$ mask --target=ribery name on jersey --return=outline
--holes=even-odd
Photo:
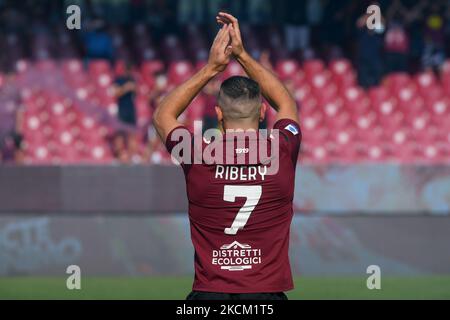
[[[226,130],[225,136],[217,129],[208,129],[202,136],[202,121],[194,121],[194,134],[193,138],[190,131],[182,127],[176,129],[172,132],[170,140],[178,142],[172,150],[171,155],[174,162],[178,162],[186,164],[236,165],[253,164],[262,164],[266,167],[264,175],[273,175],[277,173],[279,168],[279,138],[280,134],[278,129],[267,130],[263,129],[257,131],[253,130],[241,131],[243,130]],[[249,176],[253,173],[249,171]]]
[[[230,166],[216,165],[215,178],[217,179],[221,179],[233,181],[237,180],[244,181],[253,181],[257,180],[258,175],[264,181],[268,171],[267,166],[263,165],[259,166]]]

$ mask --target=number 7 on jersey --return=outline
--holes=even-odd
[[[236,235],[239,229],[243,229],[247,222],[252,212],[258,203],[261,197],[262,193],[262,186],[246,186],[224,185],[224,195],[223,200],[229,202],[235,202],[236,197],[245,197],[246,199],[244,204],[238,212],[230,228],[225,228],[224,233],[230,235]]]

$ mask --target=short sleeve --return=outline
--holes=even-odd
[[[302,137],[302,135],[299,124],[295,121],[290,119],[280,119],[274,124],[273,129],[278,129],[280,134],[280,146],[285,146],[286,149],[294,164],[296,164],[300,148]]]
[[[167,150],[172,156],[175,159],[183,166],[187,164],[192,162],[193,146],[193,135],[189,129],[185,126],[178,126],[171,131],[168,135],[166,139],[165,145]],[[189,153],[187,161],[183,160],[185,155],[183,154],[184,150],[188,150]],[[180,146],[180,150],[173,152],[175,147],[183,142],[183,146]]]

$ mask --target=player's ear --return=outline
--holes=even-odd
[[[217,119],[219,123],[223,120],[223,113],[220,107],[219,106],[215,106],[216,116],[217,114]]]
[[[264,121],[266,113],[267,107],[265,103],[262,103],[261,105],[260,112],[259,121],[262,122]]]

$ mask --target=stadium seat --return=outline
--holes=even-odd
[[[350,61],[346,59],[338,59],[331,61],[329,64],[329,68],[331,72],[335,75],[340,76],[346,74],[344,73],[352,72],[352,66]]]
[[[298,64],[295,60],[289,59],[285,60],[280,60],[276,65],[275,70],[280,77],[280,78],[284,80],[290,78],[291,78],[297,73],[299,68]]]
[[[168,72],[168,76],[169,82],[175,85],[179,84],[183,82],[189,78],[192,74],[193,70],[193,67],[191,63],[187,61],[176,61],[178,62],[173,62],[169,65]]]
[[[311,59],[313,60],[308,60],[303,63],[303,69],[305,73],[307,78],[310,79],[317,74],[320,73],[325,70],[325,66],[324,64],[321,60],[315,59]]]
[[[148,104],[155,86],[156,74],[163,73],[167,74],[168,88],[174,87],[189,78],[206,63],[208,48],[205,35],[199,35],[200,27],[187,25],[185,36],[165,35],[156,43],[145,24],[137,24],[127,32],[121,26],[110,29],[118,59],[113,67],[108,60],[91,60],[85,69],[84,61],[73,55],[75,45],[64,28],[56,30],[55,44],[46,36],[31,35],[29,46],[34,51],[30,60],[24,58],[23,45],[15,34],[8,35],[2,47],[12,55],[21,101],[4,103],[1,108],[14,112],[23,105],[22,131],[26,148],[26,158],[29,163],[74,163],[86,161],[105,163],[113,160],[108,141],[108,134],[117,129],[117,102],[111,89],[115,78],[125,70],[125,57],[137,58],[141,65],[134,74],[138,89],[134,99],[139,131],[151,123],[152,110]],[[304,135],[301,161],[312,163],[344,162],[349,163],[390,161],[435,163],[449,161],[450,136],[448,130],[450,123],[450,59],[444,63],[439,74],[427,70],[412,74],[398,72],[386,74],[379,85],[366,90],[358,86],[356,73],[351,61],[345,58],[333,59],[328,63],[320,59],[306,59],[302,63],[283,46],[281,34],[271,34],[267,48],[262,40],[266,35],[257,28],[243,27],[242,34],[258,32],[259,37],[249,37],[247,49],[256,55],[266,49],[270,50],[275,72],[286,82],[299,106],[300,122]],[[182,117],[189,127],[193,121],[202,117],[205,103],[200,95]],[[232,61],[218,79],[223,80],[231,76],[245,74],[238,62]],[[36,81],[41,73],[51,74],[65,82],[53,90],[47,83]],[[163,145],[159,144],[152,156],[151,163],[170,163]],[[21,81],[34,72],[33,80],[41,85],[36,89]],[[274,122],[274,112],[268,110],[267,121],[269,125]],[[57,93],[63,87],[72,93],[69,97]],[[0,73],[0,90],[8,79]],[[126,40],[129,32],[133,43],[130,48]]]

